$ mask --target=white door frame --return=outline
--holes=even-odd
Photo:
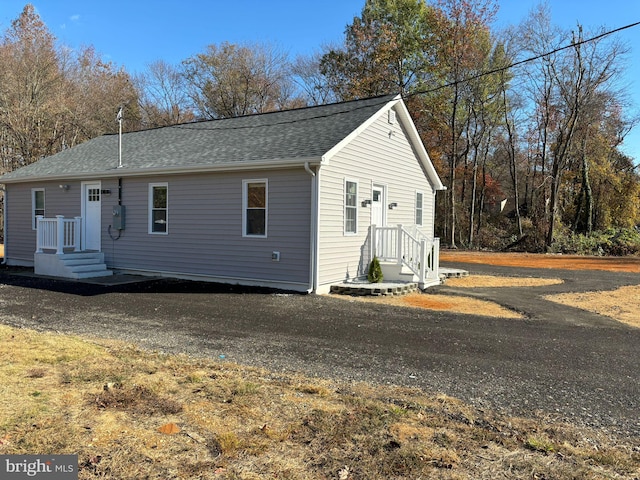
[[[373,183],[372,187],[371,198],[371,224],[374,224],[378,227],[385,227],[387,224],[387,216],[386,207],[387,189],[386,185]],[[375,201],[375,191],[380,191],[380,196],[378,201]],[[377,223],[377,217],[381,218],[381,222]],[[379,216],[376,212],[376,209],[379,209]]]
[[[101,195],[101,181],[83,181],[81,185],[81,197],[82,235],[81,250],[92,250],[101,251]],[[97,212],[91,211],[87,208],[88,198],[88,189],[97,187],[100,192],[100,197],[98,201],[100,202],[100,207]],[[91,232],[95,233],[91,237]]]

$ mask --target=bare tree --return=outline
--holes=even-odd
[[[170,125],[192,121],[196,117],[189,107],[189,98],[186,88],[185,78],[179,69],[163,61],[159,60],[149,65],[146,71],[135,77],[135,83],[138,90],[140,111],[142,116],[142,124],[146,127],[153,127]]]
[[[131,77],[124,69],[116,67],[113,63],[103,61],[93,47],[87,47],[69,58],[65,65],[65,76],[67,81],[66,98],[68,124],[65,140],[65,146],[72,146],[78,143],[102,134],[115,132],[117,128],[115,121],[115,116],[120,106],[127,105],[125,130],[134,130],[140,128],[140,115],[138,109],[138,96]]]
[[[54,46],[55,40],[37,14],[33,6],[28,4],[18,18],[12,22],[11,26],[0,44],[0,124],[5,142],[2,154],[6,170],[12,170],[18,166],[31,163],[50,153],[62,134],[62,124],[61,120],[64,109],[61,104],[63,79],[58,62],[58,56]]]
[[[196,55],[183,62],[185,76],[189,95],[193,103],[194,108],[199,116],[210,119],[231,117],[277,110],[288,107],[295,100],[292,94],[294,90],[289,72],[288,56],[271,46],[262,44],[246,45],[238,45],[225,42],[220,45],[209,45],[205,52]]]
[[[291,67],[291,73],[295,82],[302,90],[306,103],[313,105],[319,105],[333,102],[337,100],[334,90],[326,83],[326,77],[322,74],[320,65],[322,58],[322,54],[316,53],[309,56],[298,56]]]

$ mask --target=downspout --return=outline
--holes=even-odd
[[[319,206],[318,195],[318,178],[316,173],[311,169],[308,160],[304,165],[305,170],[311,177],[311,199],[310,222],[310,260],[309,287],[306,293],[312,293],[316,291],[319,279],[318,272],[319,218],[319,214],[318,210]],[[319,174],[319,166],[318,171]]]
[[[1,263],[3,265],[7,265],[7,193],[6,188],[3,184],[2,188],[3,194],[3,210],[4,208],[3,217],[3,232],[4,252],[3,259]]]

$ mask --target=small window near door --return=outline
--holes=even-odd
[[[243,180],[243,236],[263,237],[267,237],[268,199],[268,184],[266,179],[258,180]]]
[[[100,188],[89,188],[87,192],[87,197],[88,201],[92,202],[96,202],[100,201]]]
[[[37,226],[37,216],[45,216],[45,190],[42,188],[38,188],[36,189],[32,189],[32,213],[33,211],[32,220],[32,229],[36,230]]]
[[[158,184],[149,184],[149,233],[154,234],[168,234],[168,183],[160,183]]]
[[[419,226],[423,226],[423,193],[421,192],[416,192],[415,218],[415,224]]]
[[[357,182],[346,180],[345,183],[345,198],[344,202],[345,208],[345,221],[344,230],[345,234],[353,234],[357,233],[357,202],[358,186]]]

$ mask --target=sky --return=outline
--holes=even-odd
[[[318,51],[325,45],[341,43],[345,28],[361,11],[365,0],[81,0],[30,0],[54,37],[67,47],[78,48],[92,45],[103,58],[125,68],[131,74],[144,71],[150,63],[161,59],[173,65],[204,51],[207,45],[225,42],[236,43],[267,42],[294,56]],[[640,0],[547,0],[553,23],[562,28],[572,29],[580,22],[586,32],[603,27],[610,30],[640,21]],[[616,38],[630,47],[626,77],[636,109],[640,113],[640,25],[616,34]],[[499,8],[494,27],[499,28],[520,23],[540,0],[498,0]],[[28,2],[24,0],[0,0],[0,33],[6,30]],[[640,125],[627,136],[623,150],[640,162]]]

